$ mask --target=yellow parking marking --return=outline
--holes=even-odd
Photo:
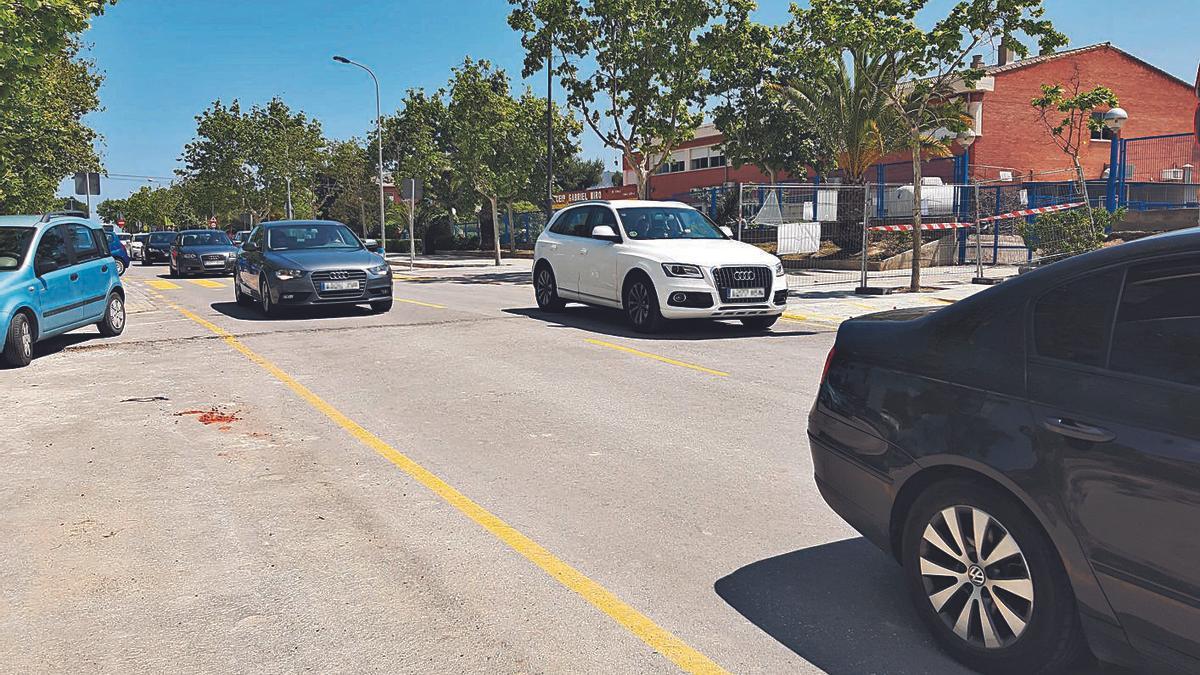
[[[810,323],[829,323],[838,324],[842,323],[845,319],[821,315],[804,315],[792,313],[783,313],[782,318],[788,321]]]
[[[158,290],[176,290],[182,287],[170,281],[159,279],[145,280],[146,285]]]
[[[224,288],[227,286],[224,282],[208,279],[188,279],[189,282],[198,286],[209,288]]]
[[[939,302],[947,304],[955,304],[956,300],[947,299],[943,298],[936,297],[932,297],[929,299]]]
[[[585,340],[591,344],[608,348],[649,359],[722,377],[728,377],[728,373],[681,361],[623,346],[603,341],[589,338]]]
[[[291,389],[297,395],[360,442],[373,450],[529,561],[536,565],[569,590],[573,591],[686,672],[693,673],[726,673],[720,666],[602,586],[554,555],[549,551],[351,419],[264,357],[253,351],[229,332],[183,308],[172,304],[173,309],[222,338],[227,344]]]
[[[439,309],[446,309],[445,306],[436,304],[423,302],[414,300],[394,297],[393,300],[398,302]]]

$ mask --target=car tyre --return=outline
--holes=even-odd
[[[149,266],[152,264],[148,257],[147,258],[144,254],[140,261],[142,266]]]
[[[370,303],[371,311],[375,313],[388,313],[393,307],[394,301],[391,299],[388,300]]]
[[[97,324],[101,335],[105,337],[116,337],[122,333],[126,322],[126,311],[123,298],[120,294],[115,292],[110,294],[107,300],[104,316]]]
[[[1,355],[6,364],[14,368],[27,366],[33,359],[33,327],[28,316],[23,312],[18,312],[13,317],[8,327],[5,345]]]
[[[537,268],[535,275],[535,296],[539,309],[545,312],[559,312],[564,308],[565,302],[558,295],[555,275],[549,264],[543,264]]]
[[[740,320],[744,327],[752,330],[761,331],[767,330],[775,324],[779,318],[778,314],[773,316],[761,316],[744,318]]]
[[[120,260],[116,260],[115,262],[118,274],[118,276],[123,276],[126,271],[126,266],[124,262]]]
[[[623,300],[623,304],[627,316],[633,328],[638,332],[650,334],[661,330],[665,321],[661,313],[655,288],[650,280],[642,276],[635,276],[626,283]]]
[[[247,294],[243,292],[240,281],[235,274],[234,279],[235,300],[238,305],[244,307],[248,307],[253,305],[253,298]]]
[[[911,508],[903,530],[902,559],[907,585],[917,612],[943,649],[966,666],[984,673],[1059,673],[1089,657],[1069,579],[1054,546],[1030,514],[1011,496],[997,488],[965,479],[938,483],[924,491]]]
[[[271,301],[271,296],[268,282],[265,275],[260,275],[259,281],[260,309],[263,314],[268,317],[275,317],[279,316],[279,310],[275,303]]]

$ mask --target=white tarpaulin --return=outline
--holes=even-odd
[[[778,197],[777,191],[772,189],[768,193],[763,202],[763,205],[751,221],[751,224],[764,224],[777,225],[784,222],[783,214]]]
[[[819,251],[821,238],[821,224],[817,222],[804,222],[800,223],[788,223],[779,225],[777,231],[777,255],[804,253],[815,253]]]

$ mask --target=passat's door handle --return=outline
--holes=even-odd
[[[1116,434],[1105,428],[1081,423],[1068,419],[1056,417],[1047,417],[1043,422],[1043,427],[1054,433],[1071,438],[1098,443],[1110,442],[1116,438]]]

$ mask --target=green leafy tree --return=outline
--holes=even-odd
[[[573,191],[584,190],[603,181],[605,173],[603,161],[598,159],[584,159],[577,155],[572,154],[554,163],[555,185],[558,191]]]
[[[128,199],[110,198],[99,203],[96,207],[96,213],[104,222],[114,223],[123,217],[127,207]]]
[[[342,141],[332,141],[327,144],[316,182],[317,211],[321,217],[345,223],[357,229],[366,237],[367,214],[377,211],[378,190],[373,180],[374,166],[364,145],[356,138]]]
[[[11,0],[0,4],[0,111],[7,107],[9,96],[39,79],[41,72],[65,53],[73,54],[76,49],[74,37],[86,29],[91,18],[102,13],[107,5],[114,4],[115,0]]]
[[[1039,259],[1055,261],[1094,250],[1102,246],[1106,237],[1105,232],[1123,220],[1126,212],[1123,208],[1111,213],[1104,209],[1093,210],[1090,214],[1082,208],[1039,215],[1030,223],[1021,218],[1017,225],[1018,232],[1029,247],[1037,252]]]
[[[93,62],[77,57],[79,44],[72,39],[64,42],[58,52],[38,57],[33,67],[9,69],[21,74],[16,81],[7,82],[0,100],[0,213],[37,213],[53,207],[58,201],[55,196],[60,180],[77,171],[97,171],[101,167],[93,146],[99,135],[81,120],[87,114],[99,109],[98,89],[103,77],[95,73]],[[0,44],[9,38],[0,29]]]
[[[315,189],[316,174],[322,162],[325,142],[320,123],[301,112],[294,112],[278,97],[271,99],[265,106],[252,108],[246,120],[248,160],[255,178],[255,187],[259,202],[265,202],[265,217],[284,216],[289,182],[291,187],[294,216],[298,218],[312,218],[315,213]]]
[[[1087,91],[1082,89],[1077,75],[1071,82],[1069,91],[1063,84],[1042,85],[1042,94],[1031,101],[1032,106],[1037,110],[1040,120],[1057,146],[1071,158],[1084,205],[1084,210],[1090,222],[1094,222],[1084,174],[1079,158],[1080,149],[1091,137],[1090,131],[1100,131],[1103,127],[1103,121],[1091,117],[1095,110],[1118,107],[1119,102],[1114,92],[1107,87],[1099,86]]]
[[[500,233],[498,210],[500,201],[508,192],[513,182],[508,146],[516,132],[517,104],[511,97],[507,75],[486,61],[474,61],[468,57],[463,64],[455,68],[449,85],[448,132],[453,150],[454,168],[487,204],[490,209],[495,263],[501,263]]]
[[[922,173],[923,151],[933,131],[944,128],[952,133],[963,126],[962,106],[954,104],[956,88],[975,85],[984,71],[969,67],[968,57],[982,45],[998,45],[1024,57],[1029,50],[1017,36],[1022,35],[1049,50],[1065,44],[1067,39],[1044,16],[1043,0],[958,0],[946,16],[927,29],[918,26],[915,16],[929,4],[929,0],[812,0],[810,9],[797,12],[808,33],[837,48],[867,45],[872,52],[893,54],[877,85],[888,93],[894,113],[907,132],[907,148],[912,156],[914,198],[913,202],[912,263],[910,289],[920,290]]]
[[[196,201],[208,209],[201,209],[225,224],[253,209],[255,205],[254,185],[255,181],[250,162],[251,145],[246,117],[237,99],[227,106],[218,100],[196,117],[197,123],[196,137],[185,145],[180,159],[185,165],[175,173],[192,185]]]
[[[690,139],[703,119],[712,89],[708,71],[715,53],[742,48],[750,11],[756,6],[752,0],[509,0],[514,8],[508,19],[510,26],[521,33],[526,55],[523,74],[527,77],[546,67],[547,54],[556,53],[553,70],[567,92],[568,103],[606,146],[618,150],[635,172],[642,197],[649,197],[649,178],[681,143]]]

